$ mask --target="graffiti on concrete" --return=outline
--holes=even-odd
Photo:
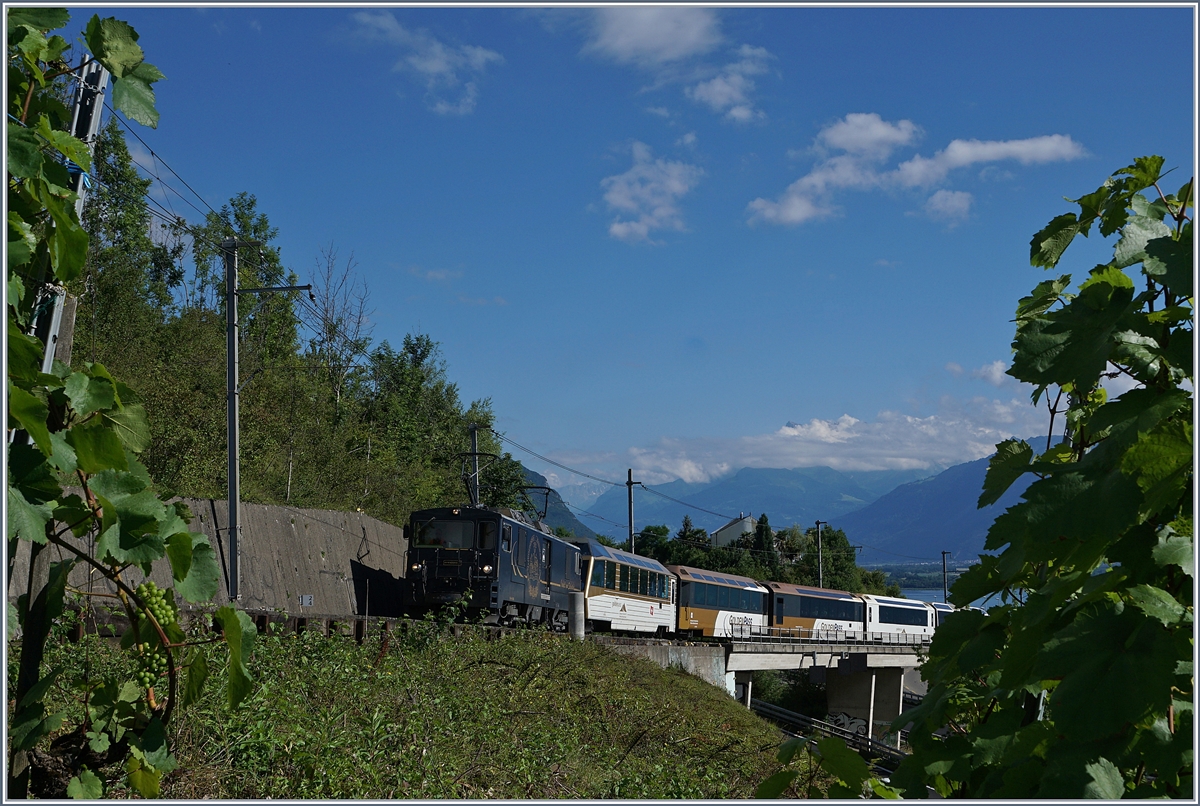
[[[827,715],[826,722],[859,735],[866,736],[867,732],[866,720],[854,717],[847,713],[842,712],[840,713]]]

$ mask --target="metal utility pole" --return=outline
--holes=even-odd
[[[471,423],[469,426],[472,463],[472,472],[470,486],[470,495],[472,507],[478,507],[480,502],[479,467],[478,438],[477,440],[477,424]]]
[[[946,556],[953,553],[945,550],[941,552],[942,557],[943,583],[943,603],[947,603],[948,598],[947,569]]]
[[[102,102],[109,75],[106,69],[94,61],[83,66],[75,94],[71,134],[93,150],[100,125]],[[53,301],[35,321],[34,334],[45,344],[41,372],[50,374],[56,355],[59,338],[65,315],[70,323],[74,321],[74,300],[67,314],[67,291],[50,277],[42,292],[53,297]],[[77,195],[75,206],[77,218],[81,219],[86,192],[89,185],[82,170],[77,167],[70,172],[70,187]],[[69,353],[64,353],[62,360],[69,361]],[[73,331],[73,323],[68,325],[67,329],[69,333]]]
[[[231,601],[240,599],[240,537],[241,533],[240,504],[240,451],[239,428],[239,322],[237,302],[240,293],[266,293],[299,290],[311,290],[311,285],[255,288],[238,290],[238,248],[244,246],[262,246],[259,241],[231,238],[223,241],[220,246],[223,253],[226,277],[227,365],[227,437],[228,459],[227,471],[228,483],[228,574],[229,596]]]
[[[822,550],[821,529],[822,525],[828,525],[828,522],[816,520],[818,551],[818,587],[823,588],[823,557]]]
[[[628,469],[627,479],[628,507],[628,531],[629,537],[630,553],[635,553],[634,518],[633,489],[635,483],[632,478],[632,470]]]

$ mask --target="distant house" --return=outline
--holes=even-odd
[[[751,517],[740,514],[738,518],[732,520],[723,526],[710,533],[710,537],[714,546],[727,546],[734,543],[745,533],[752,533],[756,530],[757,520]]]

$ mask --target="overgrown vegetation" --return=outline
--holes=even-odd
[[[470,631],[457,639],[435,622],[417,623],[409,634],[370,634],[361,647],[350,638],[265,634],[256,642],[253,661],[259,688],[235,711],[218,700],[190,706],[172,722],[170,737],[181,766],[163,779],[162,797],[191,799],[214,798],[710,798],[747,797],[772,767],[781,734],[714,686],[682,672],[616,654],[596,644],[575,642],[533,631],[494,641]],[[52,643],[49,660],[76,671],[87,656],[95,667],[129,662],[105,640],[89,635],[82,644]],[[67,687],[56,687],[49,697],[75,719],[80,707]],[[119,769],[103,769],[115,794],[121,794]]]

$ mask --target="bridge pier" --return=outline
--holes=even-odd
[[[824,676],[829,712],[836,725],[839,719],[847,724],[863,724],[871,738],[880,738],[889,733],[891,722],[903,711],[903,677],[905,669],[914,667],[910,656],[851,653],[849,657],[840,659],[835,669],[821,670],[814,676],[814,682],[820,682],[819,677]]]

